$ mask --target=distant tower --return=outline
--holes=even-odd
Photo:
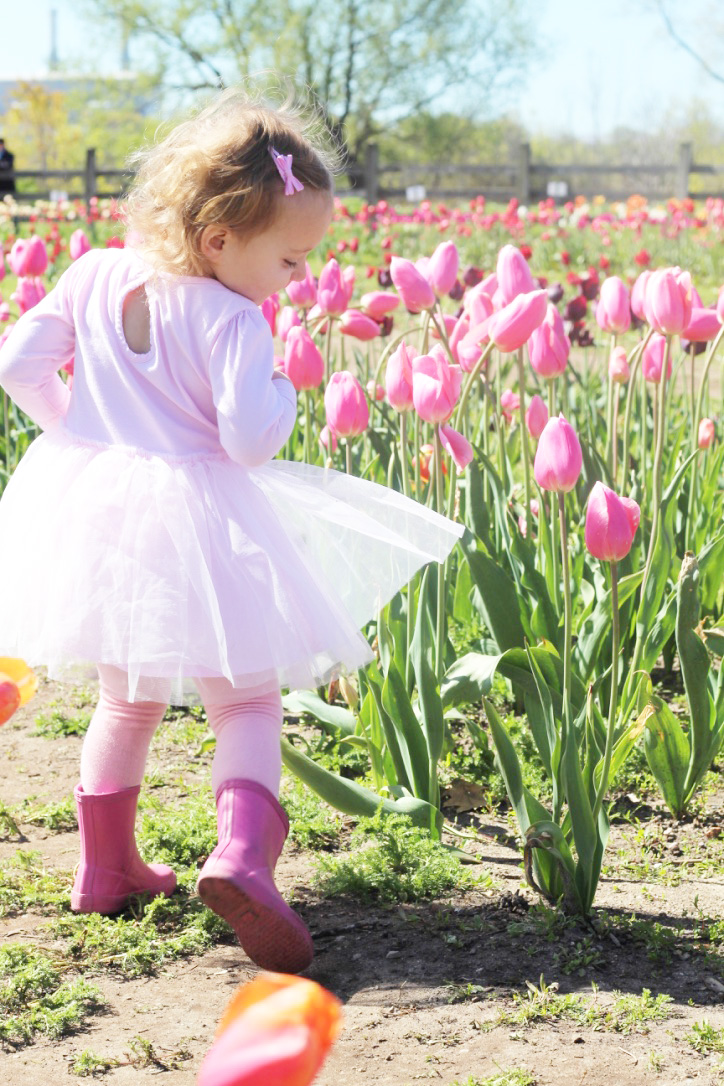
[[[51,39],[50,44],[50,53],[48,65],[50,71],[56,71],[59,66],[59,62],[57,46],[57,9],[51,9],[50,16],[50,35]]]

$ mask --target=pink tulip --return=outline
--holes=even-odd
[[[348,438],[357,436],[365,431],[369,423],[369,406],[363,387],[355,376],[346,371],[333,373],[324,394],[324,399],[327,423],[338,437]]]
[[[15,326],[15,323],[9,323],[6,328],[0,335],[0,350],[9,337],[11,333]]]
[[[402,341],[398,347],[389,358],[386,367],[385,384],[388,401],[395,411],[402,413],[413,409],[412,363],[415,353]]]
[[[26,275],[26,254],[29,242],[28,239],[22,239],[18,238],[12,246],[7,258],[12,273],[19,278]]]
[[[622,347],[618,346],[613,349],[610,356],[608,368],[608,372],[609,380],[619,384],[626,383],[630,377],[630,369],[628,364],[626,350]]]
[[[491,273],[479,283],[479,288],[482,293],[485,293],[492,299],[498,291],[499,287],[498,282],[498,278],[496,273]]]
[[[457,367],[451,367],[440,353],[431,354],[417,357],[412,363],[413,399],[414,408],[423,420],[434,424],[445,423],[451,416],[460,393],[463,372]]]
[[[711,342],[719,332],[721,327],[716,309],[705,308],[692,308],[691,320],[681,337],[691,342]]]
[[[292,305],[304,310],[311,308],[316,303],[317,297],[317,283],[315,278],[308,263],[305,263],[305,278],[300,281],[291,281],[286,288],[286,293]]]
[[[587,505],[585,525],[585,539],[586,547],[592,555],[602,561],[613,562],[621,560],[629,553],[640,519],[640,510],[638,505],[633,499],[620,497],[602,482],[597,481],[591,491]]]
[[[642,370],[644,378],[648,381],[654,383],[660,383],[666,347],[666,341],[665,336],[654,333],[643,351],[642,358]],[[672,361],[670,352],[667,368],[667,380],[671,377],[672,369]]]
[[[529,432],[534,439],[538,439],[542,433],[548,421],[548,409],[540,396],[536,394],[532,398],[525,415],[526,422]]]
[[[527,536],[527,523],[524,515],[520,515],[518,519],[518,525],[520,533],[524,538]],[[530,504],[530,511],[533,517],[539,517],[539,502],[535,499],[531,499]]]
[[[348,307],[354,291],[356,271],[355,267],[352,265],[348,265],[342,272],[342,283],[345,291],[346,303]]]
[[[378,323],[357,309],[349,309],[344,312],[340,321],[340,331],[344,334],[363,341],[369,341],[377,337],[380,333],[380,327]]]
[[[542,489],[557,492],[567,492],[573,489],[580,475],[582,467],[582,452],[579,440],[573,428],[562,415],[550,418],[540,437],[534,460],[534,478]]]
[[[473,457],[473,449],[471,443],[461,434],[450,427],[441,425],[438,429],[441,443],[453,460],[459,472],[463,472]]]
[[[69,253],[71,260],[75,261],[91,249],[91,244],[85,232],[80,227],[71,234],[69,241]]]
[[[332,316],[341,316],[347,307],[347,293],[340,267],[336,259],[332,258],[327,263],[320,274],[317,292],[317,302],[323,315]]]
[[[497,276],[497,285],[503,306],[507,306],[517,297],[522,294],[529,294],[535,291],[535,285],[531,271],[525,258],[518,248],[510,244],[502,247],[498,255],[496,272]]]
[[[0,323],[4,323],[5,321],[9,320],[10,316],[10,310],[9,306],[7,302],[2,302],[0,305]]]
[[[43,275],[47,269],[49,263],[47,249],[45,242],[38,235],[33,235],[29,240],[25,253],[25,268],[23,274],[30,277],[38,277]]]
[[[645,310],[645,298],[647,285],[652,273],[648,268],[642,272],[637,278],[632,288],[630,298],[630,306],[632,311],[638,319],[645,322],[647,320]]]
[[[459,264],[459,255],[455,243],[451,241],[445,241],[438,245],[429,261],[426,277],[438,297],[448,294],[456,282]]]
[[[319,440],[321,444],[328,452],[333,453],[337,450],[338,442],[336,434],[329,426],[325,425],[320,432],[319,436]]]
[[[520,406],[520,396],[507,387],[501,394],[500,406],[501,412],[508,423],[512,422],[515,415],[519,410]]]
[[[282,342],[286,342],[288,334],[291,328],[301,326],[301,321],[296,308],[292,306],[283,306],[279,312],[277,320],[277,332]]]
[[[698,431],[698,447],[702,449],[708,448],[714,440],[716,435],[715,425],[712,419],[705,417],[700,420]]]
[[[630,326],[631,314],[628,289],[620,278],[616,275],[607,277],[601,285],[599,298],[595,313],[596,320],[600,328],[605,332],[613,334],[619,334],[627,331]]]
[[[409,311],[416,313],[434,308],[436,299],[434,291],[424,276],[420,273],[412,262],[403,258],[393,257],[390,266],[390,274],[394,285],[401,297],[403,303]]]
[[[528,350],[532,368],[541,376],[548,378],[554,378],[565,372],[571,347],[560,313],[553,304],[547,303],[545,317],[541,324],[532,332],[528,342]]]
[[[365,314],[374,320],[379,321],[383,320],[386,315],[396,309],[400,305],[400,300],[398,296],[392,292],[386,291],[374,291],[362,295],[360,302],[360,308]]]
[[[682,335],[692,319],[692,287],[690,274],[674,268],[665,268],[653,271],[646,287],[644,309],[647,321],[656,332],[665,335]]]
[[[284,359],[284,371],[291,381],[297,391],[315,389],[321,382],[324,375],[324,360],[308,331],[299,325],[290,328],[286,339]]]
[[[716,307],[717,316],[721,324],[724,324],[724,286],[722,286],[719,292]]]
[[[470,324],[467,317],[464,313],[457,320],[452,330],[449,334],[449,341],[451,352],[456,363],[461,365],[461,368],[465,369],[460,359],[458,352],[458,345],[466,335],[470,329]]]
[[[474,326],[487,320],[493,313],[494,309],[492,297],[482,289],[483,284],[480,284],[470,291],[465,303],[465,307],[469,316],[471,326]]]
[[[37,305],[45,296],[46,292],[41,280],[37,278],[23,277],[18,278],[15,292],[11,294],[11,299],[16,302],[21,315]]]
[[[544,289],[528,293],[518,294],[510,303],[490,318],[488,326],[488,334],[490,339],[501,352],[508,353],[516,350],[523,346],[536,328],[540,326],[546,316],[547,302],[547,295]]]
[[[273,337],[276,333],[276,320],[280,307],[278,294],[274,293],[269,298],[265,299],[260,308],[263,315],[269,325]]]
[[[0,243],[0,282],[4,279],[6,273],[4,253]]]
[[[385,390],[384,386],[375,383],[374,379],[370,378],[366,385],[366,389],[369,399],[378,402],[385,400]]]

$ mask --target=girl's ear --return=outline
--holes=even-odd
[[[215,263],[223,252],[224,246],[229,233],[227,228],[218,224],[211,224],[204,227],[202,232],[199,245],[201,255],[211,263]]]

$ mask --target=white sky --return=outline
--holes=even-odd
[[[671,108],[704,99],[712,115],[724,123],[724,84],[711,78],[670,38],[656,9],[656,0],[530,0],[529,10],[539,42],[538,57],[510,101],[521,121],[533,132],[570,132],[585,138],[600,138],[619,123],[639,128],[656,122]],[[99,57],[99,68],[107,73],[120,67],[121,39],[103,34],[82,13],[78,0],[0,0],[2,12],[3,61],[0,78],[26,77],[45,73],[50,52],[51,9],[57,10],[57,39],[60,62],[68,64],[80,56],[87,67],[88,58]],[[694,47],[705,51],[712,65],[724,74],[724,46],[703,31],[706,16],[721,6],[721,0],[663,0],[673,23]]]

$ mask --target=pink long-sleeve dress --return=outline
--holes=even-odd
[[[46,667],[50,677],[76,679],[101,663],[120,669],[127,700],[170,700],[179,705],[195,699],[194,677],[224,677],[241,690],[276,683],[286,688],[313,687],[370,660],[370,649],[359,630],[425,562],[444,560],[461,534],[461,527],[385,487],[332,470],[273,459],[291,434],[296,418],[295,392],[289,381],[273,380],[273,340],[259,307],[210,278],[155,276],[132,249],[92,250],[70,267],[42,302],[20,318],[0,353],[0,384],[44,432],[32,443],[10,480],[0,502],[0,653]],[[151,350],[134,354],[124,339],[122,316],[125,296],[144,284],[150,310]],[[74,357],[72,392],[57,372]]]

